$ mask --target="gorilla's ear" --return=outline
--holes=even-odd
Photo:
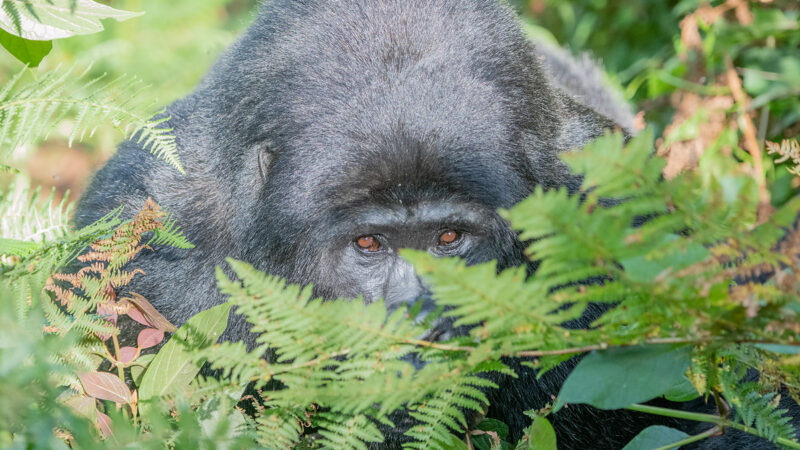
[[[564,95],[562,102],[563,107],[562,114],[562,122],[557,145],[561,151],[566,151],[581,148],[602,135],[608,131],[624,133],[626,139],[635,133],[630,123],[622,117],[609,117],[589,106],[568,95]]]
[[[597,65],[586,55],[575,57],[564,50],[548,44],[536,43],[531,47],[535,57],[554,92],[555,108],[557,112],[559,125],[552,142],[552,152],[529,152],[529,156],[534,177],[538,183],[548,187],[566,186],[570,191],[575,192],[580,188],[581,177],[571,173],[565,163],[557,157],[561,152],[570,151],[582,148],[608,131],[620,131],[628,137],[635,133],[633,125],[634,119],[630,108],[619,93],[609,86]]]
[[[261,145],[257,150],[257,155],[258,165],[261,181],[262,183],[266,181],[273,160],[274,154],[270,150],[269,146],[265,145]]]
[[[533,47],[535,54],[550,82],[562,95],[565,112],[568,118],[583,117],[584,124],[596,124],[606,129],[618,128],[628,133],[632,133],[634,129],[634,114],[620,92],[610,85],[599,66],[588,54],[573,56],[564,49],[546,43],[536,42]]]
[[[561,153],[571,151],[578,151],[607,132],[621,131],[627,138],[633,135],[632,129],[600,113],[570,96],[562,93],[560,101],[559,128],[553,143],[554,147],[552,152],[532,152],[528,154],[537,182],[547,188],[562,186],[567,187],[570,192],[574,193],[578,191],[581,185],[582,177],[571,172],[566,164],[558,157]]]

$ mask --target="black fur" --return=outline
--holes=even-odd
[[[547,47],[533,48],[520,29],[511,10],[496,0],[271,0],[244,36],[222,56],[194,93],[167,108],[187,177],[153,158],[131,141],[122,144],[114,158],[98,173],[80,203],[75,224],[86,225],[121,203],[133,214],[149,196],[173,213],[196,248],[190,251],[163,249],[141,255],[136,263],[148,273],[129,287],[149,299],[170,321],[179,325],[198,312],[225,301],[215,287],[214,270],[228,255],[295,282],[313,283],[318,294],[327,298],[365,296],[366,301],[384,297],[390,307],[425,297],[427,289],[395,251],[401,247],[424,248],[436,253],[460,255],[472,263],[496,259],[504,266],[527,264],[519,240],[495,211],[524,199],[536,185],[577,187],[576,180],[556,157],[560,152],[580,147],[610,128],[629,130],[632,119],[625,105],[604,87],[597,69],[587,60],[575,60],[561,50]],[[620,448],[654,418],[573,406],[554,416],[562,448]],[[511,425],[517,437],[528,421],[520,412],[550,402],[574,363],[568,363],[539,380],[524,370],[520,381],[500,380],[503,386],[494,396],[490,414]],[[236,316],[230,322],[225,338],[250,341],[245,322]],[[355,248],[354,241],[366,234],[380,239],[381,251],[368,254]],[[452,228],[462,237],[455,246],[438,246],[435,236]]]

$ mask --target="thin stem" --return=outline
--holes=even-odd
[[[711,423],[722,426],[726,424],[726,420],[716,415],[703,413],[699,413],[660,407],[640,404],[635,404],[624,408],[630,410],[668,417]]]
[[[726,95],[730,94],[730,89],[722,86],[708,86],[696,83],[673,76],[663,72],[658,72],[657,75],[658,79],[677,88],[682,89],[703,95],[715,96],[716,95]]]
[[[717,390],[712,390],[712,394],[715,401],[717,408],[719,416],[728,420],[731,410],[729,406],[725,400],[720,394]]]
[[[722,429],[727,428],[732,428],[764,438],[756,429],[712,414],[698,413],[640,404],[635,404],[624,408],[630,410],[668,417],[711,423],[715,424]],[[800,450],[800,442],[778,437],[775,442],[786,447]]]
[[[125,382],[124,369],[121,360],[120,351],[120,347],[117,335],[112,335],[112,341],[114,345],[115,355],[114,361],[115,360],[118,371],[119,377],[124,384]]]
[[[523,351],[505,356],[528,357],[538,357],[590,352],[590,351],[605,350],[609,348],[617,348],[641,345],[644,344],[652,345],[667,344],[705,344],[715,341],[725,342],[721,339],[664,338],[654,338],[641,341],[637,341],[612,345],[605,343],[594,345],[553,350],[529,351]],[[773,344],[795,346],[800,346],[800,342],[778,343],[768,340],[744,339],[733,341],[735,343],[748,343]]]
[[[654,450],[667,450],[680,447],[685,445],[705,439],[714,436],[722,431],[719,426],[713,426],[705,431],[699,434],[691,436],[682,440],[673,443],[666,446],[660,447]]]
[[[345,356],[350,353],[350,349],[346,349],[341,351],[322,356],[303,363],[290,365],[273,371],[266,370],[268,371],[262,375],[250,378],[250,381],[267,380],[267,381],[271,379],[276,375],[290,372],[297,369],[314,366],[326,361],[342,356]]]

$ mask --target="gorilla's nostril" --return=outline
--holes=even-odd
[[[440,329],[434,329],[430,330],[422,336],[422,340],[433,342],[438,341],[440,337],[444,334],[444,331]]]
[[[420,336],[420,340],[431,342],[443,341],[449,339],[453,336],[452,330],[453,320],[439,317],[432,321],[429,325],[427,331]]]

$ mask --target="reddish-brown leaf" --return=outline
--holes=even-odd
[[[129,346],[121,348],[119,352],[119,359],[121,363],[125,364],[129,363],[135,359],[137,352],[137,348]]]
[[[142,349],[149,348],[157,345],[163,340],[164,336],[164,331],[152,328],[147,328],[139,332],[137,339],[137,344],[141,350]]]
[[[86,393],[90,396],[103,400],[109,400],[118,403],[130,403],[132,398],[130,390],[124,382],[118,377],[106,372],[87,372],[79,375],[79,378]]]
[[[98,416],[97,421],[98,426],[105,438],[107,438],[113,435],[112,428],[112,422],[109,416],[99,411],[98,410],[97,415]]]
[[[145,326],[149,327],[150,325],[140,310],[136,307],[130,302],[126,299],[122,299],[119,303],[120,306],[129,306],[125,313],[133,320]]]
[[[162,315],[142,296],[136,293],[130,293],[131,297],[127,297],[127,300],[131,302],[142,314],[148,325],[154,328],[168,332],[174,332],[178,329],[172,324]]]

